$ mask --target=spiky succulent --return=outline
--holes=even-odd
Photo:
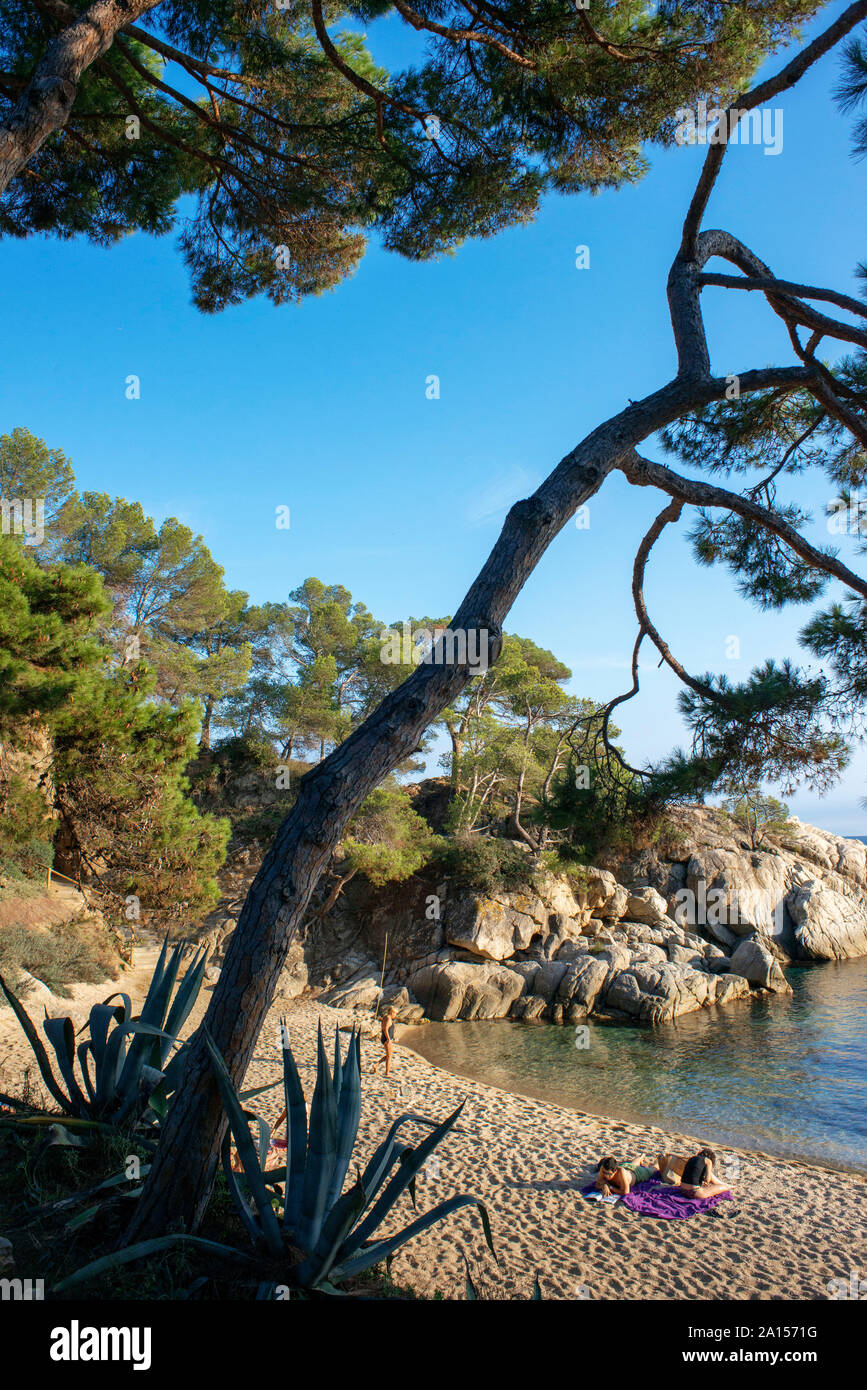
[[[403,1244],[466,1205],[479,1209],[487,1245],[494,1251],[488,1215],[483,1203],[471,1195],[455,1195],[424,1213],[393,1235],[376,1239],[376,1233],[406,1190],[415,1201],[415,1179],[427,1160],[457,1122],[463,1103],[441,1123],[411,1112],[398,1117],[351,1187],[342,1192],[357,1138],[361,1109],[360,1033],[353,1032],[345,1057],[341,1062],[339,1031],[335,1030],[334,1070],[332,1074],[319,1026],[317,1077],[308,1120],[304,1094],[284,1020],[282,1026],[287,1142],[285,1168],[265,1171],[270,1141],[270,1128],[259,1119],[258,1145],[250,1133],[250,1119],[234,1089],[224,1063],[212,1040],[205,1035],[230,1123],[222,1154],[226,1178],[252,1242],[277,1257],[289,1250],[300,1251],[304,1258],[291,1267],[291,1283],[328,1291],[389,1257]],[[397,1134],[412,1122],[432,1131],[416,1146],[399,1143]],[[231,1144],[234,1140],[244,1179],[231,1168]]]
[[[114,1125],[165,1115],[169,1095],[178,1082],[180,1054],[168,1059],[198,995],[203,980],[207,951],[196,954],[172,1001],[172,994],[186,945],[178,944],[169,953],[167,937],[159,955],[139,1017],[133,1017],[130,996],[119,992],[91,1009],[85,1039],[76,1046],[74,1025],[70,1017],[45,1017],[41,1027],[54,1051],[60,1076],[58,1081],[34,1023],[14,993],[0,975],[0,986],[18,1019],[34,1053],[45,1085],[62,1112],[70,1117]]]

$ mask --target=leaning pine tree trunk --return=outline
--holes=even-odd
[[[422,664],[343,744],[303,777],[295,806],[280,828],[247,897],[204,1022],[224,1059],[235,1086],[240,1087],[273,997],[286,955],[318,880],[352,815],[392,769],[416,750],[424,730],[466,685],[474,672],[466,665],[436,665]],[[522,586],[555,536],[636,444],[682,414],[724,396],[726,378],[679,377],[598,427],[567,455],[531,497],[513,505],[495,547],[452,622],[452,631],[488,633],[488,661],[496,660],[502,644],[502,625]],[[179,1229],[194,1230],[202,1219],[213,1184],[226,1123],[201,1032],[191,1041],[181,1087],[172,1104],[126,1240],[141,1239]],[[804,377],[803,369],[768,369],[741,375],[741,392]]]
[[[474,672],[466,665],[422,664],[350,737],[303,778],[296,803],[280,829],[249,891],[204,1021],[239,1088],[268,1011],[290,945],[306,911],[316,884],[353,813],[393,768],[417,749],[425,729],[465,686]],[[150,1172],[125,1241],[199,1226],[210,1196],[226,1125],[213,1071],[200,1031],[190,1043],[182,1084],[171,1105]],[[487,659],[492,663],[500,653],[502,623],[528,575],[575,509],[593,493],[616,460],[612,457],[603,471],[587,441],[566,458],[534,497],[514,505],[489,559],[452,623],[453,630],[488,632]]]

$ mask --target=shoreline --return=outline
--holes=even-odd
[[[580,1109],[528,1090],[502,1086],[474,1073],[453,1070],[431,1060],[410,1041],[406,1041],[406,1034],[424,1032],[424,1024],[403,1025],[403,1033],[397,1037],[397,1042],[430,1067],[453,1079],[473,1081],[488,1088],[516,1098],[527,1099],[589,1120],[626,1125],[668,1133],[675,1127],[680,1135],[700,1145],[708,1142],[707,1138],[688,1133],[679,1127],[681,1122],[674,1118],[650,1118],[640,1115],[608,1114]],[[717,1140],[716,1147],[724,1147],[750,1154],[754,1157],[822,1169],[831,1173],[849,1175],[867,1181],[867,1160],[862,1167],[808,1155],[748,1147],[740,1140],[723,1136],[723,1140]],[[490,1020],[492,1025],[509,1020]]]
[[[583,1199],[579,1189],[594,1177],[592,1166],[604,1152],[632,1162],[659,1152],[690,1152],[691,1134],[582,1113],[446,1072],[397,1038],[393,1075],[371,1075],[371,1065],[381,1054],[371,1016],[322,1005],[307,997],[284,1011],[308,1101],[312,1093],[317,1028],[321,1021],[328,1056],[335,1030],[362,1029],[362,1114],[354,1163],[363,1164],[396,1118],[410,1110],[441,1120],[463,1102],[462,1115],[418,1181],[418,1214],[461,1192],[482,1199],[491,1219],[499,1264],[487,1253],[478,1215],[469,1207],[408,1243],[394,1255],[392,1277],[421,1295],[463,1299],[467,1262],[486,1299],[529,1299],[537,1273],[545,1300],[828,1300],[839,1286],[831,1284],[867,1267],[867,1231],[863,1212],[867,1178],[826,1168],[816,1163],[734,1148],[726,1151],[734,1199],[683,1222],[640,1216],[619,1203],[610,1206]],[[246,1086],[266,1083],[280,1075],[275,1010],[270,1016],[247,1074]],[[283,1106],[278,1090],[258,1098],[256,1109],[272,1123]],[[392,1213],[386,1231],[400,1231],[414,1216],[409,1205]],[[405,1139],[414,1143],[423,1135],[408,1126]]]
[[[726,1151],[734,1199],[683,1222],[637,1215],[621,1203],[610,1205],[584,1200],[579,1189],[594,1178],[593,1165],[606,1152],[628,1161],[651,1160],[659,1151],[690,1152],[691,1134],[579,1112],[446,1072],[397,1038],[393,1076],[371,1075],[371,1064],[382,1054],[373,1017],[318,1004],[310,995],[271,1008],[246,1073],[244,1087],[274,1086],[255,1100],[255,1111],[273,1126],[283,1106],[280,1020],[284,1015],[307,1101],[312,1099],[319,1024],[330,1061],[336,1027],[345,1032],[360,1027],[362,1035],[362,1110],[352,1167],[365,1165],[395,1119],[411,1111],[440,1121],[463,1105],[459,1119],[418,1178],[418,1210],[403,1196],[381,1230],[383,1236],[399,1232],[420,1214],[461,1193],[483,1200],[491,1220],[497,1260],[486,1250],[478,1212],[467,1206],[399,1248],[393,1257],[392,1279],[423,1298],[464,1299],[467,1266],[484,1300],[528,1300],[538,1275],[544,1300],[692,1301],[829,1300],[867,1267],[867,1231],[864,1213],[867,1179],[802,1161],[735,1148]],[[4,1036],[0,1054],[8,1080],[19,1081],[26,1068],[39,1089],[30,1047],[18,1029],[19,1037]],[[150,972],[139,958],[127,984],[137,1003]],[[188,1038],[203,1017],[211,991],[206,985],[182,1033]],[[416,1145],[429,1131],[409,1124],[403,1132],[405,1141]],[[69,1012],[79,1016],[86,1007],[84,998]]]

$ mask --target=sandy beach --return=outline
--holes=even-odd
[[[630,1159],[653,1156],[661,1149],[693,1153],[697,1140],[713,1144],[713,1135],[695,1136],[581,1114],[447,1074],[400,1044],[399,1030],[392,1078],[369,1074],[369,1064],[381,1053],[370,1021],[364,1023],[361,1149],[365,1157],[394,1118],[408,1108],[440,1119],[466,1098],[460,1121],[439,1149],[440,1163],[418,1188],[421,1211],[461,1191],[481,1196],[490,1214],[500,1266],[487,1253],[478,1217],[468,1208],[411,1243],[394,1258],[393,1277],[425,1295],[463,1296],[465,1259],[491,1298],[526,1297],[538,1272],[544,1297],[566,1299],[828,1299],[828,1281],[867,1270],[863,1178],[746,1151],[725,1150],[739,1161],[733,1200],[684,1222],[637,1216],[620,1203],[610,1206],[581,1198],[580,1189],[592,1176],[589,1163],[608,1151]],[[334,1021],[349,1027],[358,1015],[302,1002],[286,1017],[304,1082],[312,1078],[316,1030],[320,1018],[332,1047]],[[277,1071],[275,1015],[272,1048],[266,1031],[248,1075],[249,1084],[261,1084]],[[261,1111],[276,1118],[281,1104],[276,1101]]]
[[[831,1280],[867,1275],[863,1178],[764,1155],[727,1149],[726,1158],[739,1161],[733,1200],[684,1222],[636,1215],[619,1203],[612,1206],[582,1199],[579,1188],[591,1178],[591,1163],[608,1151],[626,1159],[653,1158],[660,1149],[691,1153],[699,1141],[713,1145],[713,1134],[691,1135],[577,1113],[444,1073],[397,1041],[393,1076],[371,1075],[371,1064],[381,1054],[372,1018],[302,1000],[286,1011],[290,1037],[308,1099],[313,1095],[317,1023],[322,1020],[330,1059],[335,1027],[362,1023],[363,1105],[356,1160],[363,1163],[394,1118],[409,1109],[441,1119],[465,1099],[465,1110],[417,1187],[420,1212],[457,1193],[474,1193],[484,1201],[490,1214],[499,1264],[487,1252],[478,1215],[469,1207],[411,1242],[393,1259],[393,1279],[425,1296],[463,1297],[466,1260],[485,1298],[528,1298],[536,1274],[548,1299],[731,1299],[826,1300]],[[0,1025],[0,1086],[9,1088],[27,1065],[36,1083],[39,1075],[16,1023],[5,1010]],[[245,1081],[249,1087],[280,1079],[279,1008],[270,1013]],[[148,952],[137,952],[136,966],[120,986],[139,998],[138,984],[149,976]],[[273,1122],[282,1108],[282,1086],[256,1100],[257,1111]],[[384,1233],[408,1223],[414,1216],[408,1196]],[[111,991],[91,986],[70,1012],[82,1016],[92,990],[102,997]],[[211,994],[204,989],[186,1032],[198,1024]]]

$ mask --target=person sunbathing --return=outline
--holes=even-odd
[[[611,1156],[601,1159],[597,1165],[597,1177],[595,1185],[602,1192],[603,1196],[619,1195],[626,1196],[637,1183],[646,1181],[653,1177],[656,1170],[652,1167],[638,1163],[627,1163],[621,1164]]]
[[[696,1154],[689,1158],[661,1152],[656,1160],[663,1181],[680,1187],[687,1197],[699,1199],[709,1197],[730,1190],[730,1186],[716,1176],[714,1168],[717,1154],[711,1149],[705,1146]]]

